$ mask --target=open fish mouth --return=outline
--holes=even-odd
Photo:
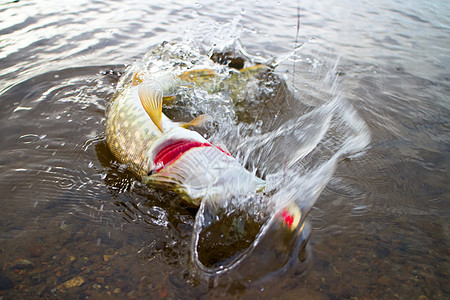
[[[162,169],[173,163],[179,159],[183,154],[190,150],[194,148],[207,147],[213,147],[219,150],[227,156],[232,156],[229,152],[209,142],[205,142],[193,140],[189,140],[183,139],[179,140],[177,139],[165,143],[157,149],[155,157],[153,161],[155,166],[155,172],[158,173]]]
[[[213,147],[214,145],[210,143],[205,142],[201,142],[193,140],[174,140],[164,144],[157,152],[154,159],[154,163],[156,167],[154,171],[158,172],[165,167],[176,161],[178,159],[186,152],[194,148],[203,147]]]

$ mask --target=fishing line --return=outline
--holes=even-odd
[[[293,60],[293,81],[294,97],[295,95],[296,90],[295,85],[295,69],[296,57],[296,53],[298,46],[298,40],[300,25],[300,0],[298,0],[297,3],[297,23],[295,41],[294,45]]]
[[[298,41],[300,25],[300,0],[298,0],[297,3],[297,20],[296,33],[294,45],[293,58],[293,74],[292,78],[293,96],[295,97],[296,92],[295,83],[295,73],[296,53],[298,46]],[[282,176],[284,181],[287,171],[288,167],[288,158],[285,158],[283,166],[283,174]]]

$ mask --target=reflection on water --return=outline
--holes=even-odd
[[[1,90],[0,209],[0,298],[70,297],[167,298],[192,297],[295,298],[299,295],[313,299],[340,298],[448,298],[448,204],[449,100],[447,38],[449,31],[448,3],[441,1],[430,3],[424,1],[375,3],[345,1],[301,2],[300,48],[293,52],[297,20],[296,3],[261,1],[238,3],[198,1],[147,2],[136,0],[131,2],[98,1],[58,2],[53,5],[40,1],[3,2],[0,6],[0,70]],[[245,165],[270,181],[280,198],[295,199],[308,214],[311,231],[308,251],[294,247],[288,252],[298,254],[295,262],[283,260],[276,248],[256,247],[240,272],[252,280],[251,269],[272,274],[253,285],[243,280],[221,281],[215,289],[192,278],[191,237],[195,226],[200,226],[195,210],[187,206],[174,194],[144,186],[111,156],[104,142],[104,110],[125,67],[163,41],[185,41],[205,52],[231,43],[237,37],[251,56],[262,60],[276,57],[276,72],[261,80],[270,85],[248,87],[258,91],[267,91],[236,106],[233,114],[206,131],[214,141],[222,141]],[[364,152],[353,152],[368,138],[357,134],[365,122],[371,132],[371,142]],[[283,239],[272,234],[268,225],[268,234],[261,236],[260,245]],[[267,270],[259,257],[272,261]],[[298,239],[307,240],[309,234]]]

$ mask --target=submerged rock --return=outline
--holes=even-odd
[[[9,278],[5,276],[0,274],[0,290],[8,290],[13,288],[14,286],[13,282]]]
[[[387,247],[379,245],[378,244],[375,248],[375,252],[378,258],[383,259],[385,259],[389,257],[391,253],[390,249],[387,248]]]
[[[103,260],[106,262],[108,262],[114,259],[115,255],[116,254],[107,254],[103,255]]]
[[[85,279],[81,276],[77,276],[73,278],[64,282],[63,285],[63,287],[67,289],[70,288],[81,286],[85,281]]]
[[[15,261],[14,262],[12,268],[17,270],[21,270],[30,269],[34,268],[34,264],[30,261],[29,260],[20,258]]]

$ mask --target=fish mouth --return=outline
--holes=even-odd
[[[207,142],[201,142],[193,140],[174,140],[167,143],[165,143],[157,152],[154,159],[155,171],[158,172],[165,167],[171,164],[181,157],[184,153],[194,148],[203,147],[211,147],[215,145]]]

